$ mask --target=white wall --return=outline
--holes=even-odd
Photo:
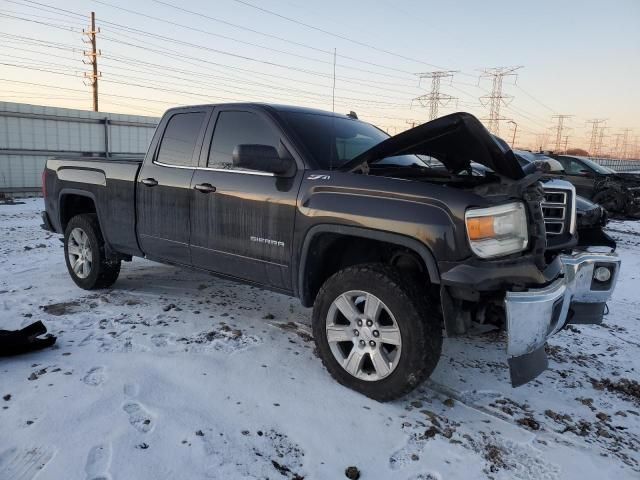
[[[40,189],[41,173],[47,158],[59,155],[88,153],[104,155],[106,146],[104,118],[108,118],[108,147],[111,154],[145,153],[153,135],[155,126],[160,118],[153,117],[107,113],[6,102],[0,102],[0,192],[36,191]]]

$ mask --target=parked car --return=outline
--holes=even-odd
[[[612,215],[640,218],[640,174],[632,173],[619,173],[592,160],[586,157],[565,155],[549,155],[560,162],[565,172],[557,177],[570,181],[575,187],[578,194],[590,199],[601,205]]]
[[[601,206],[580,195],[576,195],[577,230],[578,238],[578,246],[582,247],[595,246],[605,246],[614,249],[616,248],[615,241],[607,234],[602,230],[608,222],[608,215],[606,210]],[[544,173],[546,178],[552,178],[564,175],[564,166],[557,160],[543,154],[520,150],[514,150],[514,154],[522,167],[531,164],[537,165],[540,171]],[[546,218],[551,218],[554,213],[562,215],[561,211],[548,210],[545,213]]]
[[[599,323],[618,277],[620,261],[615,253],[576,252],[576,195],[572,184],[558,180],[542,186],[539,172],[519,165],[512,151],[494,140],[478,120],[468,113],[451,114],[389,138],[382,130],[351,117],[318,110],[262,104],[231,104],[182,107],[167,111],[158,126],[144,160],[48,159],[43,175],[45,228],[64,235],[64,256],[70,276],[83,289],[109,288],[117,279],[121,263],[135,256],[194,268],[298,297],[304,306],[313,307],[312,326],[318,353],[330,374],[339,382],[377,400],[390,400],[411,391],[434,371],[441,353],[444,329],[451,336],[465,333],[473,320],[484,321],[489,317],[508,331],[507,358],[514,387],[537,377],[547,366],[545,341],[570,323]],[[560,231],[567,236],[565,244],[547,247],[546,205],[566,211]],[[495,173],[481,177],[459,174],[469,169],[472,159]],[[448,170],[430,168],[417,155],[437,158]]]

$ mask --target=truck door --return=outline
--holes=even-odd
[[[295,176],[287,178],[260,171],[239,169],[232,165],[232,152],[237,145],[246,144],[270,145],[287,155],[291,150],[278,127],[264,112],[225,107],[216,109],[209,130],[213,129],[213,134],[204,136],[212,141],[202,149],[200,168],[196,171],[192,179],[191,228],[191,255],[194,266],[283,290],[290,290],[292,285],[290,267],[297,195],[304,170],[299,163]]]
[[[136,192],[137,230],[141,248],[147,257],[188,265],[190,261],[189,241],[190,221],[189,213],[191,196],[190,184],[198,160],[207,117],[212,109],[175,110],[157,127],[162,134],[155,147],[155,151],[150,150],[138,177]]]

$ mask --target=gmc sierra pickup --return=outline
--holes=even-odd
[[[340,383],[382,402],[406,394],[432,373],[440,357],[444,332],[450,336],[464,334],[473,321],[494,324],[507,330],[506,354],[514,387],[537,377],[546,367],[545,340],[570,323],[600,323],[621,266],[614,252],[598,253],[577,245],[575,188],[559,179],[542,184],[536,167],[521,167],[507,144],[494,137],[469,113],[447,115],[392,137],[353,114],[341,115],[312,109],[260,104],[227,104],[174,108],[164,114],[144,159],[116,160],[88,158],[48,160],[43,174],[44,228],[64,235],[65,259],[71,279],[83,289],[107,288],[117,280],[121,263],[135,256],[202,270],[298,297],[304,306],[313,306],[312,328],[319,355],[330,374]],[[486,176],[470,176],[471,161],[488,167]],[[430,168],[433,158],[446,168]]]

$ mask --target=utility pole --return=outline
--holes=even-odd
[[[561,114],[559,115],[555,115],[551,118],[559,120],[556,128],[556,134],[555,151],[560,152],[562,145],[562,141],[563,137],[562,135],[564,127],[564,121],[572,117],[572,115]]]
[[[500,117],[500,109],[503,104],[506,106],[514,97],[502,94],[503,79],[508,76],[513,76],[517,78],[516,70],[522,68],[522,66],[516,66],[514,67],[504,67],[486,68],[480,76],[479,81],[483,78],[492,78],[492,89],[490,94],[480,97],[480,102],[485,106],[489,105],[490,110],[488,119],[483,119],[488,122],[487,127],[490,132],[499,136],[499,121],[508,119]]]
[[[415,126],[421,123],[416,120],[407,120],[404,122],[412,128],[413,128],[417,127]]]
[[[564,137],[564,154],[566,154],[568,150],[568,141],[569,137],[568,135]]]
[[[414,101],[418,101],[422,107],[429,107],[429,120],[432,120],[438,117],[438,106],[444,106],[456,98],[449,95],[440,93],[440,89],[441,79],[452,77],[456,71],[433,71],[431,72],[421,73],[417,74],[419,78],[419,84],[424,79],[431,78],[431,88],[430,93],[425,94],[415,98]]]
[[[90,43],[91,47],[91,52],[83,51],[84,56],[89,57],[89,61],[83,61],[83,63],[92,65],[92,73],[85,72],[83,77],[90,79],[90,83],[93,93],[93,111],[97,112],[99,110],[98,101],[98,78],[102,75],[98,70],[98,56],[102,53],[97,49],[96,42],[96,34],[100,32],[100,28],[96,30],[95,21],[95,12],[91,12],[91,24],[89,32],[83,29],[83,35],[89,38],[84,43]]]
[[[598,140],[599,130],[604,127],[600,127],[606,122],[606,119],[601,119],[596,118],[587,121],[588,124],[592,124],[591,134],[590,138],[589,149],[589,155],[593,157],[596,152],[598,144]]]

